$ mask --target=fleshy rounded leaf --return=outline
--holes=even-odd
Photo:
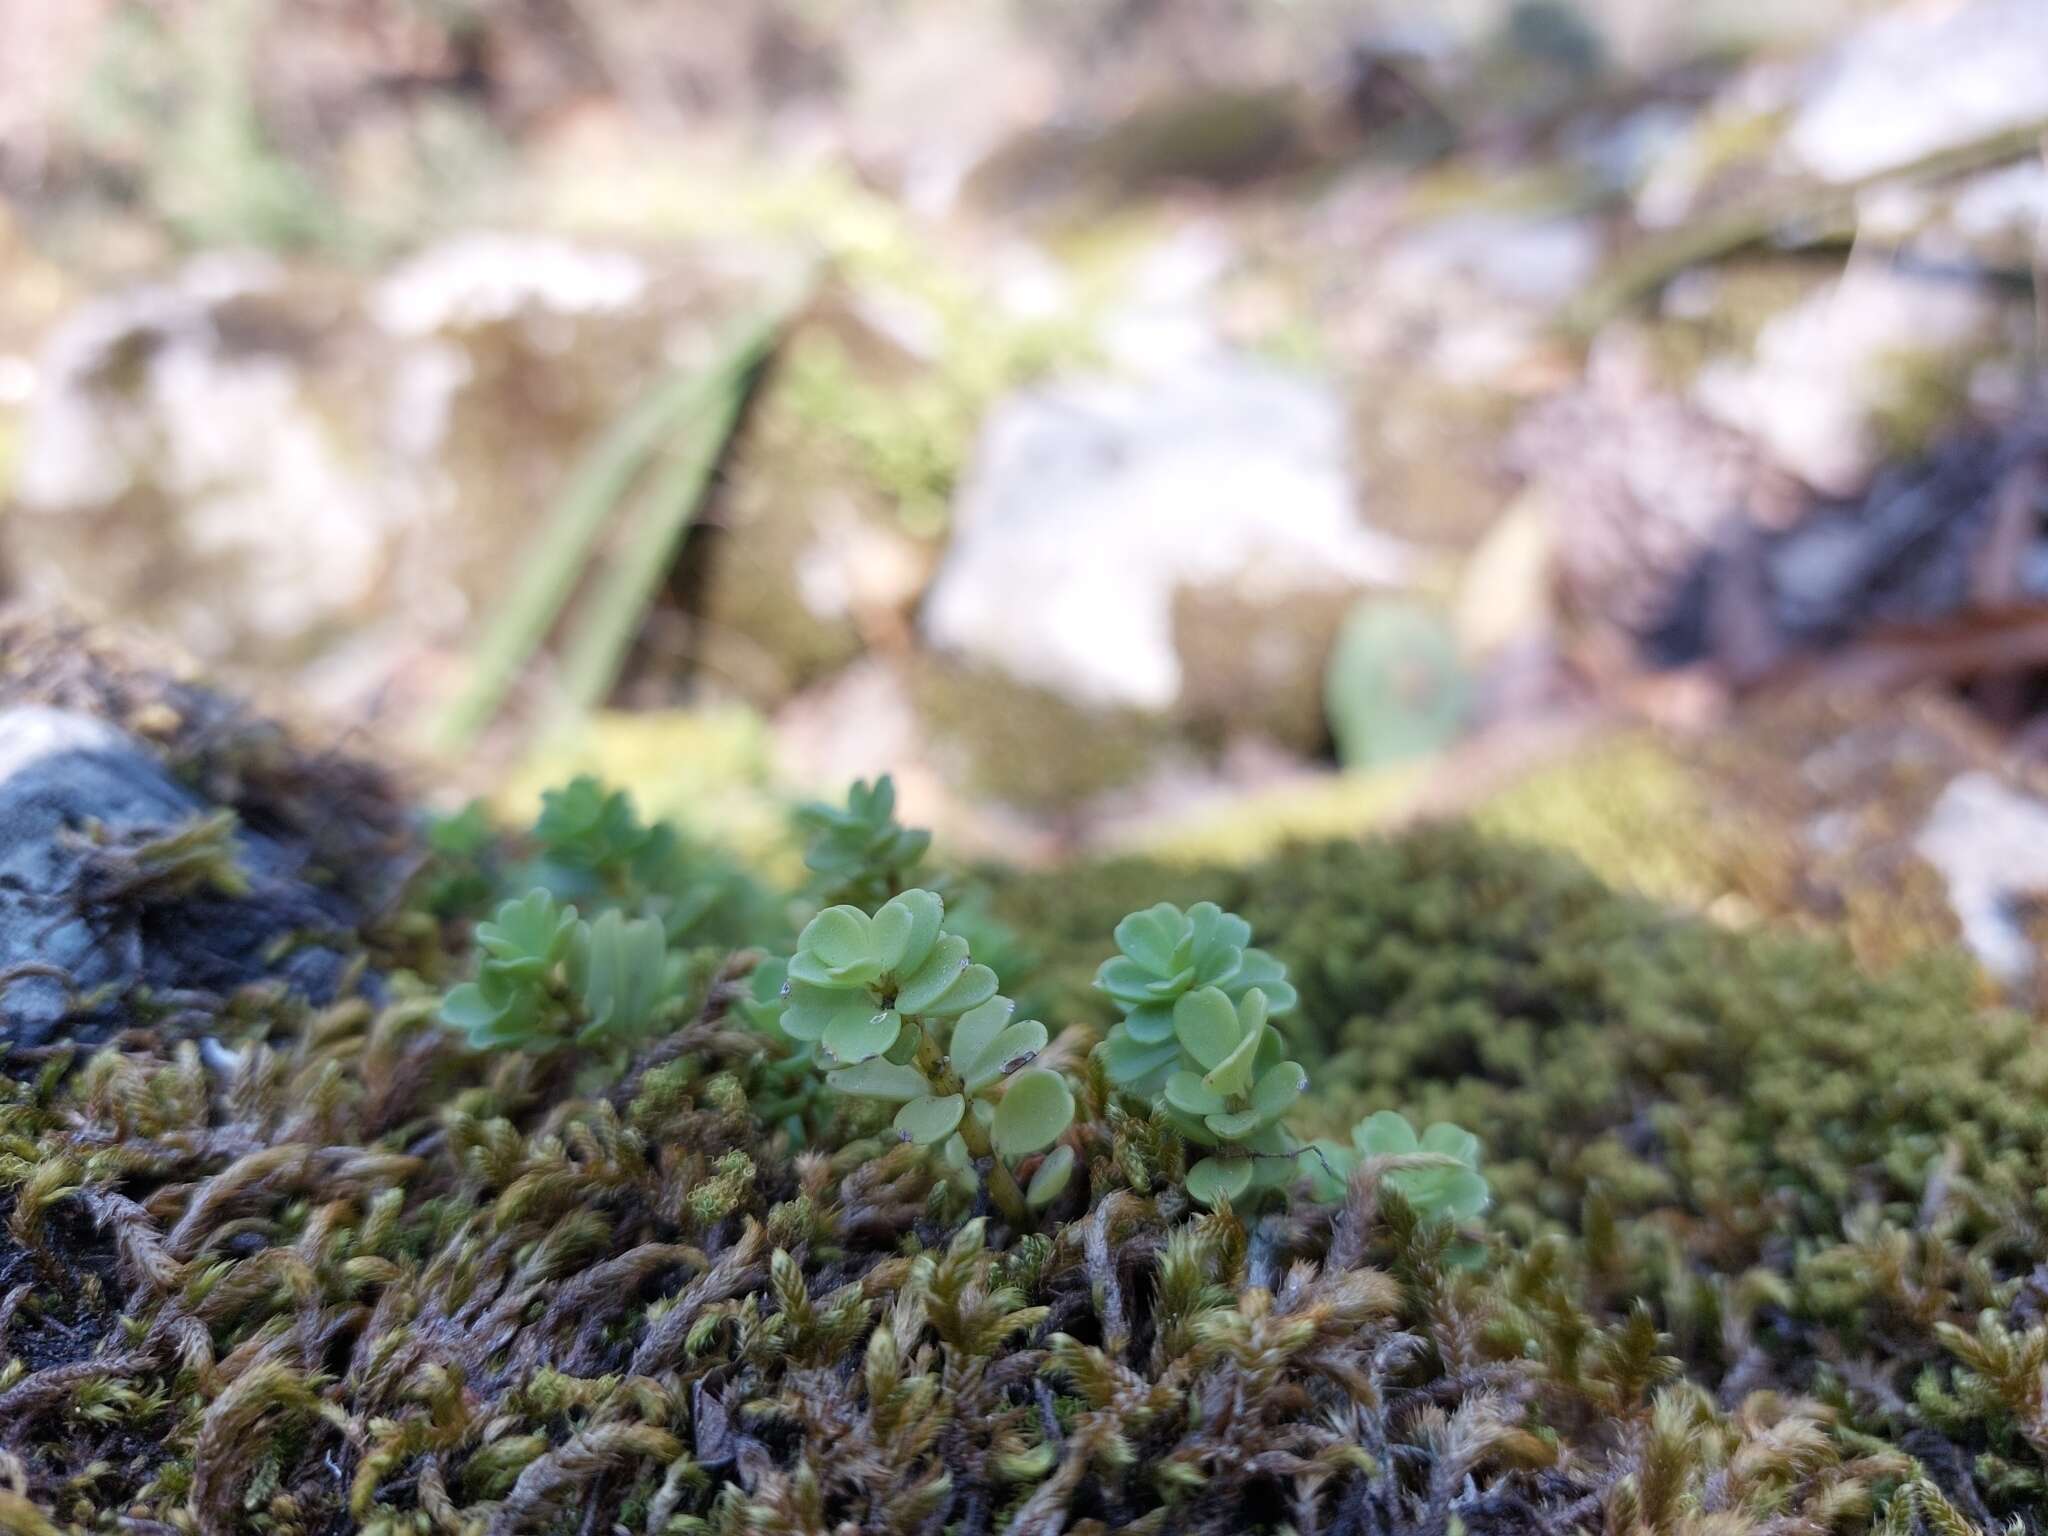
[[[982,964],[968,964],[937,998],[924,1005],[920,1011],[941,1018],[961,1015],[996,996],[999,981],[993,969]]]
[[[807,982],[791,981],[788,990],[788,1001],[781,1018],[782,1027],[792,1038],[802,1041],[818,1041],[835,1023],[865,1019],[876,1012],[875,1003],[864,988],[850,991],[821,987]]]
[[[1308,1087],[1307,1071],[1297,1062],[1281,1061],[1266,1069],[1257,1079],[1253,1090],[1251,1107],[1262,1124],[1274,1124],[1289,1112]]]
[[[966,1101],[958,1094],[935,1096],[927,1094],[903,1104],[894,1119],[894,1128],[907,1139],[919,1145],[934,1145],[953,1135],[965,1113]]]
[[[1137,1006],[1153,998],[1158,975],[1130,957],[1119,955],[1102,962],[1093,981],[1096,988],[1109,994],[1113,1000],[1127,1007]]]
[[[988,1045],[1009,1023],[1016,1007],[1008,997],[996,996],[961,1015],[953,1027],[947,1051],[957,1070],[962,1063],[976,1061]]]
[[[1191,1116],[1201,1117],[1221,1113],[1227,1109],[1225,1098],[1204,1084],[1200,1076],[1192,1071],[1182,1070],[1172,1074],[1165,1083],[1164,1096],[1169,1105]]]
[[[1013,1076],[1001,1101],[996,1106],[990,1134],[995,1150],[1006,1159],[1013,1160],[1052,1145],[1071,1123],[1076,1105],[1071,1091],[1060,1075],[1046,1068],[1029,1068]]]
[[[872,921],[869,946],[881,971],[905,974],[915,971],[926,959],[938,935],[944,911],[943,900],[930,890],[911,889],[891,898],[876,913]]]
[[[1238,1140],[1258,1129],[1262,1122],[1256,1110],[1248,1109],[1240,1111],[1225,1113],[1213,1113],[1204,1117],[1204,1124],[1211,1134],[1221,1141],[1230,1142]]]
[[[1258,1033],[1246,1033],[1231,1053],[1204,1075],[1203,1082],[1219,1094],[1230,1096],[1246,1093],[1252,1085],[1255,1055],[1262,1036],[1262,1030]]]
[[[1123,1027],[1132,1038],[1146,1044],[1156,1044],[1174,1039],[1173,1012],[1171,1007],[1158,1003],[1148,1003],[1133,1008],[1124,1016]]]
[[[1477,1167],[1480,1145],[1476,1136],[1460,1127],[1446,1122],[1438,1122],[1429,1126],[1419,1139],[1419,1149],[1452,1157],[1469,1167]]]
[[[1116,925],[1113,936],[1122,953],[1156,976],[1170,975],[1176,968],[1175,951],[1186,931],[1186,921],[1180,909],[1169,903],[1162,902],[1141,911],[1129,914]]]
[[[1180,1059],[1180,1046],[1176,1040],[1168,1040],[1162,1044],[1148,1045],[1123,1032],[1120,1026],[1113,1030],[1100,1048],[1102,1059],[1111,1081],[1123,1088],[1134,1088],[1150,1076]]]
[[[1205,1157],[1188,1170],[1186,1186],[1189,1196],[1204,1205],[1213,1207],[1223,1199],[1235,1200],[1242,1196],[1252,1182],[1253,1164],[1248,1158]]]
[[[486,1028],[498,1018],[502,1010],[486,998],[482,988],[475,982],[461,984],[451,989],[443,999],[439,1012],[441,1021],[457,1030],[474,1031]]]
[[[893,1063],[880,1056],[829,1072],[826,1079],[829,1086],[842,1094],[898,1103],[929,1095],[932,1090],[931,1083],[915,1067]]]
[[[872,958],[872,920],[856,906],[842,905],[827,908],[811,920],[799,934],[798,954],[812,957],[818,964],[835,972],[868,963]]]
[[[1352,1140],[1359,1153],[1367,1157],[1394,1156],[1412,1154],[1419,1150],[1419,1142],[1412,1125],[1400,1113],[1390,1110],[1380,1110],[1360,1122],[1352,1131]]]
[[[882,1055],[895,1045],[902,1026],[901,1016],[893,1010],[874,1011],[869,1004],[869,1011],[859,1018],[849,1014],[836,1017],[819,1038],[819,1048],[826,1057],[839,1064],[851,1065]]]
[[[937,940],[922,964],[901,982],[896,1000],[896,1008],[907,1015],[928,1012],[931,1005],[946,992],[969,966],[969,955],[967,942],[956,935],[946,934]]]
[[[1173,1025],[1178,1044],[1205,1070],[1212,1070],[1229,1058],[1243,1040],[1237,1010],[1223,992],[1214,988],[1203,988],[1183,995],[1174,1006]]]
[[[1041,1209],[1053,1202],[1068,1186],[1077,1161],[1071,1146],[1063,1144],[1053,1148],[1042,1161],[1029,1182],[1025,1191],[1026,1205],[1033,1209]]]
[[[1049,1037],[1046,1027],[1036,1020],[1022,1020],[1005,1028],[971,1061],[963,1061],[956,1056],[953,1061],[954,1070],[962,1076],[964,1089],[970,1094],[978,1092],[998,1079],[1027,1065],[1045,1048]]]

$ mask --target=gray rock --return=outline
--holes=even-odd
[[[1144,387],[1106,379],[1082,379],[1011,397],[989,416],[955,514],[954,537],[921,616],[929,641],[1082,705],[1168,713],[1182,703],[1188,674],[1174,637],[1177,594],[1221,587],[1278,625],[1303,594],[1330,594],[1399,579],[1407,564],[1405,546],[1361,523],[1346,457],[1344,409],[1335,393],[1318,380],[1262,363],[1225,356]],[[1246,654],[1258,653],[1257,618],[1239,639]]]
[[[1786,132],[1784,147],[1799,167],[1830,181],[1854,180],[1999,131],[2048,117],[2048,7],[2035,0],[1971,0],[1964,4],[1898,9],[1875,17],[1847,35],[1829,57]]]
[[[427,659],[464,646],[520,566],[506,555],[533,537],[576,459],[669,368],[704,354],[768,261],[730,278],[708,248],[658,265],[621,251],[540,237],[470,235],[429,248],[373,281],[246,255],[206,254],[155,280],[92,296],[54,325],[38,350],[21,427],[4,536],[31,595],[165,635],[212,670],[286,679],[295,695],[336,714],[375,706],[398,719],[433,695]]]
[[[189,825],[217,809],[171,778],[153,755],[121,730],[82,713],[19,706],[0,713],[0,1024],[0,1039],[31,1048],[65,1038],[91,1043],[122,1023],[121,1000],[140,986],[155,994],[220,993],[263,979],[277,979],[316,1002],[333,998],[346,962],[335,950],[308,943],[274,959],[277,942],[293,934],[327,933],[353,925],[342,899],[305,881],[303,853],[280,841],[244,829],[233,836],[234,858],[246,889],[232,894],[204,883],[155,886],[132,878],[135,864],[121,855]]]

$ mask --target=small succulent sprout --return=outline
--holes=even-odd
[[[1189,1194],[1206,1205],[1220,1197],[1240,1200],[1248,1190],[1275,1188],[1290,1174],[1293,1146],[1283,1122],[1307,1086],[1307,1071],[1297,1062],[1283,1058],[1284,1041],[1269,1023],[1263,991],[1255,986],[1234,1003],[1220,988],[1208,986],[1183,994],[1173,1007],[1173,1039],[1180,1064],[1168,1074],[1157,1105],[1165,1118],[1192,1146],[1217,1149],[1189,1170]]]
[[[1176,1038],[1176,1008],[1182,999],[1204,989],[1218,991],[1233,1005],[1255,989],[1263,994],[1267,1014],[1283,1014],[1295,1007],[1296,995],[1280,962],[1250,944],[1250,924],[1208,901],[1183,910],[1167,902],[1127,915],[1114,930],[1119,954],[1104,962],[1094,984],[1109,995],[1124,1016],[1105,1041],[1104,1062],[1114,1083],[1143,1097],[1157,1096],[1179,1059],[1182,1048]]]
[[[1394,1111],[1381,1109],[1353,1128],[1350,1147],[1331,1141],[1317,1141],[1307,1162],[1312,1169],[1313,1191],[1320,1200],[1340,1199],[1351,1174],[1365,1160],[1385,1158],[1418,1159],[1418,1165],[1391,1168],[1381,1179],[1422,1217],[1462,1224],[1476,1219],[1491,1200],[1488,1183],[1479,1169],[1480,1145],[1475,1135],[1445,1121],[1432,1124],[1419,1136],[1408,1119]]]
[[[1058,1073],[1031,1065],[1050,1041],[1044,1023],[1014,1019],[1015,1003],[996,993],[993,971],[972,961],[964,940],[943,931],[943,902],[930,891],[912,890],[892,898],[871,916],[850,905],[827,909],[807,926],[790,961],[781,1028],[799,1040],[815,1041],[819,1060],[833,1064],[825,1081],[838,1094],[896,1105],[892,1128],[904,1141],[939,1149],[948,1166],[964,1174],[980,1159],[992,1159],[998,1195],[1019,1216],[1030,1206],[1012,1171],[1020,1160],[1054,1148],[1032,1177],[1039,1205],[1055,1200],[1071,1175],[1075,1159],[1055,1146],[1075,1118],[1074,1094]]]
[[[804,858],[813,875],[816,892],[824,901],[874,905],[906,887],[930,845],[929,831],[904,827],[895,820],[895,789],[892,779],[884,774],[871,787],[865,780],[853,784],[844,807],[820,803],[803,806],[797,813],[797,824],[809,834]]]
[[[934,1026],[960,1017],[995,997],[997,982],[992,969],[972,963],[965,939],[942,932],[943,902],[934,892],[913,889],[890,899],[872,916],[849,904],[825,909],[805,927],[788,966],[787,1001],[781,1025],[794,1039],[816,1041],[820,1059],[831,1066],[850,1066],[882,1055],[902,1064]]]
[[[585,1017],[577,1038],[585,1043],[609,1037],[631,1038],[646,1034],[655,1022],[664,1003],[678,991],[684,957],[669,954],[662,925],[648,918],[628,919],[615,909],[604,912],[584,930],[571,952],[569,982],[582,1001]]]
[[[475,1047],[546,1051],[573,1040],[593,1045],[634,1038],[650,1032],[681,987],[683,957],[669,953],[661,926],[650,919],[629,919],[615,909],[604,913],[593,923],[582,920],[573,906],[561,906],[547,890],[535,889],[523,898],[502,904],[493,919],[478,925],[479,974],[475,980],[451,989],[439,1010],[443,1022],[466,1033]]]
[[[560,907],[546,891],[535,890],[522,899],[503,902],[492,919],[479,923],[474,934],[480,957],[478,978],[454,987],[444,999],[439,1013],[443,1022],[467,1035],[474,1048],[529,1049],[561,1033],[566,1020],[566,1008],[550,984],[570,957],[581,925],[574,907]]]

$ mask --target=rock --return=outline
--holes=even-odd
[[[139,987],[171,1007],[180,993],[226,994],[248,983],[277,979],[315,1003],[331,1000],[342,980],[345,956],[312,940],[278,952],[281,940],[349,928],[355,916],[340,896],[307,882],[305,849],[222,821],[207,823],[220,809],[170,777],[158,757],[118,727],[81,713],[25,705],[0,712],[0,972],[9,978],[0,1002],[0,1033],[16,1047],[99,1038],[125,1020],[121,1004]],[[182,860],[163,840],[192,831],[199,851]],[[208,851],[232,857],[232,869],[206,857]]]
[[[1825,495],[1849,495],[1861,489],[1898,436],[1919,430],[1918,414],[1952,415],[1966,398],[1969,365],[1996,348],[1998,307],[1985,291],[1943,276],[1919,276],[1856,262],[1837,283],[1767,321],[1757,337],[1753,360],[1716,359],[1700,369],[1693,393],[1710,416],[1753,437],[1779,465]],[[1947,378],[1947,410],[1921,396]]]
[[[1660,378],[1641,339],[1615,327],[1596,341],[1583,383],[1534,408],[1516,428],[1508,445],[1511,462],[1527,477],[1528,506],[1547,527],[1563,598],[1572,613],[1647,636],[1665,624],[1686,581],[1731,524],[1750,516],[1762,499],[1757,450],[1739,434],[1710,420]]]
[[[1818,79],[1796,112],[1782,142],[1788,156],[1802,168],[1829,181],[1851,181],[2004,130],[2048,118],[2048,10],[2036,0],[1970,0],[1961,4],[1899,8],[1873,18],[1848,34],[1822,63]]]
[[[519,569],[506,554],[531,540],[576,459],[666,370],[707,351],[742,282],[719,277],[715,251],[659,266],[627,251],[536,236],[471,235],[432,247],[367,282],[243,256],[196,258],[161,280],[113,291],[80,305],[42,342],[21,440],[7,540],[35,595],[111,614],[167,637],[218,675],[261,682],[279,677],[334,711],[376,701],[390,715],[430,702],[422,659],[459,649]]]
[[[2037,941],[2021,919],[2026,910],[2048,896],[2048,802],[2019,792],[1986,770],[1958,775],[1942,791],[1915,840],[1916,851],[1942,874],[1965,941],[1988,971],[2008,988],[2018,990],[2034,979],[2039,957]]]
[[[1255,610],[1241,636],[1241,652],[1256,667],[1262,628],[1281,624],[1304,597],[1398,580],[1406,566],[1404,547],[1360,522],[1346,459],[1344,410],[1333,392],[1313,378],[1256,361],[1226,358],[1191,368],[1146,388],[1093,377],[1011,396],[990,413],[957,507],[953,538],[920,619],[931,643],[1085,707],[1170,715],[1186,704],[1190,674],[1175,641],[1175,597],[1185,590],[1223,587]]]

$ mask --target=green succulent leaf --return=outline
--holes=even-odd
[[[965,1064],[975,1062],[1009,1023],[1015,1009],[1014,1001],[1006,997],[996,996],[963,1014],[955,1023],[949,1044],[948,1053],[957,1072]]]
[[[893,897],[874,914],[869,936],[870,953],[883,973],[907,974],[922,964],[937,939],[944,913],[943,899],[930,890],[916,889]]]
[[[851,1013],[837,1015],[819,1038],[819,1048],[826,1057],[839,1064],[851,1065],[882,1055],[895,1045],[904,1024],[896,1010],[875,1011],[871,1008],[858,1018]]]
[[[655,1022],[662,1005],[668,999],[670,975],[665,935],[660,923],[648,918],[629,919],[613,908],[591,923],[572,954],[571,978],[581,997],[587,1020],[578,1037],[587,1041],[607,1037],[629,1038],[646,1033]]]
[[[1145,1044],[1116,1026],[1100,1048],[1104,1066],[1114,1084],[1127,1088],[1135,1088],[1180,1059],[1180,1048],[1177,1041],[1169,1040],[1161,1044]]]
[[[1076,1156],[1071,1145],[1061,1144],[1053,1148],[1042,1161],[1030,1180],[1025,1191],[1026,1204],[1033,1209],[1041,1209],[1051,1204],[1067,1188],[1076,1164]]]
[[[874,954],[872,920],[857,907],[845,905],[825,909],[810,921],[799,935],[796,955],[791,959],[789,973],[791,978],[820,986],[864,984],[877,978],[884,969]]]
[[[1204,1205],[1213,1207],[1226,1198],[1233,1201],[1242,1197],[1251,1184],[1254,1166],[1249,1158],[1225,1158],[1212,1156],[1203,1158],[1187,1171],[1186,1187],[1189,1196]]]
[[[443,1022],[456,1029],[471,1033],[483,1030],[495,1023],[503,1011],[503,1005],[488,1000],[481,986],[475,982],[459,984],[446,995],[441,1005],[439,1016]]]
[[[1244,1038],[1236,1008],[1220,989],[1209,987],[1187,993],[1175,1005],[1173,1016],[1174,1032],[1180,1046],[1204,1071],[1218,1068],[1238,1049]]]
[[[905,1138],[919,1145],[936,1145],[954,1134],[965,1113],[966,1101],[959,1093],[937,1096],[927,1094],[903,1104],[894,1121],[894,1127]]]
[[[782,1027],[792,1038],[803,1041],[817,1041],[836,1025],[843,1029],[852,1028],[878,1011],[875,1002],[865,988],[849,991],[823,987],[793,980],[788,986],[788,1001],[781,1018]]]
[[[951,984],[935,999],[927,1003],[918,1011],[941,1018],[958,1016],[990,1000],[997,994],[998,981],[994,971],[985,965],[969,964],[956,976]]]
[[[1048,1147],[1071,1125],[1075,1109],[1074,1096],[1061,1076],[1046,1068],[1029,1068],[1015,1075],[995,1111],[991,1127],[991,1139],[997,1152],[1010,1161]]]
[[[1290,1111],[1308,1087],[1307,1071],[1297,1062],[1281,1061],[1265,1069],[1258,1077],[1252,1093],[1252,1109],[1261,1125],[1275,1124]]]
[[[1200,1076],[1192,1071],[1183,1070],[1173,1073],[1167,1080],[1164,1093],[1168,1104],[1190,1116],[1201,1117],[1222,1113],[1228,1108],[1225,1097],[1204,1083]]]
[[[926,1014],[969,967],[969,950],[965,940],[951,934],[940,937],[919,967],[900,983],[896,999],[897,1010],[907,1014]]]
[[[966,1093],[977,1093],[1002,1077],[1027,1065],[1046,1047],[1049,1037],[1046,1027],[1036,1020],[1023,1020],[1009,1026],[984,1046],[981,1054],[969,1062],[954,1059],[954,1069],[961,1075]]]
[[[1263,1032],[1245,1035],[1231,1052],[1202,1075],[1202,1082],[1229,1098],[1249,1091],[1252,1085],[1252,1073]]]
[[[925,1076],[913,1066],[896,1064],[878,1056],[828,1073],[826,1081],[835,1091],[846,1095],[871,1098],[891,1102],[908,1101],[931,1094],[932,1086]]]
[[[1156,1044],[1172,1040],[1174,1036],[1173,1008],[1156,1003],[1143,1005],[1132,1009],[1125,1017],[1122,1026],[1132,1038],[1147,1044]]]
[[[1161,902],[1150,908],[1129,914],[1116,925],[1114,936],[1118,948],[1138,966],[1155,976],[1169,975],[1179,967],[1174,954],[1188,926],[1182,912],[1171,903]]]

